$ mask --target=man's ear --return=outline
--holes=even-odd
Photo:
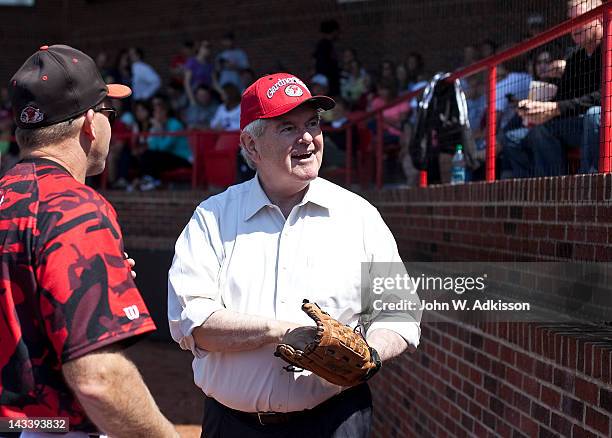
[[[251,134],[246,132],[242,132],[240,136],[240,143],[243,148],[246,152],[250,159],[256,164],[260,161],[260,156],[255,144],[255,141]]]
[[[92,110],[94,109],[89,109],[85,114],[83,125],[81,129],[82,133],[87,137],[90,142],[94,141],[96,138],[96,134],[95,127],[93,123],[94,118],[96,113]]]

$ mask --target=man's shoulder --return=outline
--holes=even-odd
[[[99,193],[91,187],[81,183],[76,180],[71,176],[66,174],[57,173],[40,176],[38,181],[40,209],[41,213],[48,212],[55,212],[70,213],[70,215],[78,215],[93,214],[100,216],[114,215],[114,210],[108,201]]]

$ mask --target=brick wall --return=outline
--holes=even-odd
[[[420,346],[416,354],[400,359],[373,383],[376,405],[386,409],[375,417],[375,436],[540,437],[569,436],[573,437],[612,436],[612,330],[585,325],[551,325],[544,327],[535,324],[505,323],[476,326],[440,323],[424,325]],[[590,262],[612,261],[612,175],[597,175],[496,182],[492,184],[478,183],[465,186],[439,186],[426,189],[388,191],[368,194],[368,198],[379,208],[397,240],[404,259],[437,261],[470,260],[504,261],[571,260]]]
[[[374,436],[392,437],[433,436],[576,437],[612,437],[612,332],[607,328],[588,325],[540,325],[533,323],[507,323],[472,325],[442,322],[424,325],[418,352],[387,365],[372,382],[376,408]],[[612,174],[513,181],[363,193],[378,207],[394,233],[404,260],[452,261],[457,260],[526,261],[551,260],[609,261],[612,256]],[[195,207],[205,195],[197,192],[107,195],[119,212],[128,247],[169,249]]]
[[[555,24],[564,17],[564,1],[552,6],[547,0],[515,0],[511,3],[488,0],[377,0],[341,4],[333,0],[286,0],[282,2],[267,0],[234,1],[210,0],[145,1],[93,0],[38,0],[33,8],[0,7],[3,23],[0,40],[3,50],[3,61],[0,65],[0,83],[5,84],[20,64],[41,44],[68,43],[92,54],[105,50],[115,53],[120,48],[132,45],[142,46],[149,55],[149,61],[165,75],[169,60],[184,39],[211,39],[215,45],[226,30],[233,29],[237,35],[237,43],[247,51],[256,70],[261,73],[282,68],[304,75],[311,66],[311,54],[319,35],[319,25],[322,19],[337,18],[342,28],[338,48],[355,47],[367,68],[375,68],[382,58],[404,59],[411,50],[423,53],[429,70],[454,69],[461,58],[462,47],[488,37],[504,43],[515,41],[525,35],[527,14],[537,11],[543,13],[546,24]]]

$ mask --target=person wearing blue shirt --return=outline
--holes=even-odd
[[[153,189],[160,185],[159,178],[163,172],[179,168],[190,167],[193,160],[191,149],[186,136],[162,135],[158,133],[166,133],[179,132],[185,129],[183,125],[178,119],[171,117],[168,102],[160,98],[156,98],[153,102],[153,113],[151,135],[148,140],[148,148],[143,154],[141,164],[143,176],[140,189],[144,191]]]

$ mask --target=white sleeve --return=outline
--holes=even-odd
[[[364,242],[370,263],[370,269],[369,274],[370,286],[361,289],[370,289],[369,303],[372,307],[374,298],[389,302],[404,300],[414,302],[416,307],[420,307],[420,301],[413,287],[406,289],[405,288],[386,290],[379,295],[374,294],[371,287],[374,278],[395,278],[399,275],[403,277],[408,275],[400,257],[394,237],[377,210],[372,207],[368,213],[365,225]],[[418,346],[421,332],[420,328],[421,310],[388,313],[369,307],[370,322],[368,332],[381,328],[387,329],[397,333],[415,348]],[[413,286],[412,280],[408,283]]]
[[[168,314],[169,326],[172,337],[183,349],[192,351],[196,357],[201,357],[204,352],[196,347],[192,334],[193,329],[203,324],[212,313],[224,307],[220,295],[217,281],[222,259],[222,248],[220,244],[219,233],[214,213],[205,207],[206,202],[197,207],[191,219],[177,240],[175,247],[175,255],[169,272],[168,283]]]
[[[222,111],[223,105],[219,105],[216,110],[214,115],[212,119],[211,118],[210,127],[213,129],[217,129],[222,128]]]
[[[145,81],[147,85],[147,95],[152,96],[159,89],[161,85],[161,81],[160,77],[154,69],[150,66],[142,70],[145,76]]]
[[[240,49],[239,64],[239,68],[244,69],[245,69],[249,68],[249,60],[247,55],[245,51],[241,50]]]

